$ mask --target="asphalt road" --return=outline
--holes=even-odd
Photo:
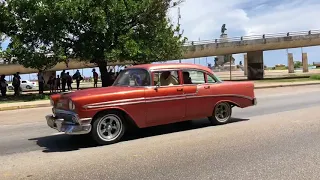
[[[185,180],[224,179],[320,179],[320,112],[320,85],[315,86],[293,87],[256,90],[258,106],[245,109],[234,109],[233,116],[233,123],[221,126],[210,126],[207,120],[195,120],[190,124],[182,123],[144,129],[126,136],[124,141],[112,145],[95,147],[89,142],[78,137],[71,137],[57,133],[46,126],[44,116],[50,112],[50,108],[43,108],[0,112],[0,179],[118,179],[181,179]]]

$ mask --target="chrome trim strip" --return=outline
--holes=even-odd
[[[157,102],[167,101],[178,100],[185,99],[185,97],[175,97],[177,98],[164,99],[160,99],[150,100],[146,101],[146,103],[150,103]]]
[[[230,94],[221,94],[219,95],[208,95],[192,96],[187,96],[188,99],[194,98],[198,98],[213,97],[225,97],[229,96],[243,98],[250,100],[251,100],[255,99],[247,96],[242,95]]]
[[[100,105],[86,105],[86,108],[89,109],[95,108],[110,107],[119,106],[126,105],[130,105],[134,104],[145,103],[145,101],[137,101],[135,102],[128,102],[118,103],[112,104],[108,104],[102,105],[104,104]]]
[[[147,100],[161,99],[166,98],[172,98],[181,97],[185,97],[185,95],[183,94],[179,95],[174,95],[162,96],[154,97],[150,97],[144,98]]]
[[[210,95],[197,95],[197,93],[194,93],[190,94],[179,95],[163,96],[156,97],[142,98],[137,98],[129,99],[118,101],[120,103],[113,103],[113,101],[105,102],[95,104],[91,104],[84,106],[88,109],[96,108],[111,107],[117,106],[128,105],[144,103],[149,103],[167,101],[177,100],[186,99],[197,98],[216,97],[224,97],[229,96],[243,98],[250,100],[253,100],[254,98],[242,95],[230,94]],[[136,99],[145,99],[143,100],[137,101],[133,101]]]
[[[144,98],[132,98],[130,99],[125,99],[119,100],[109,101],[97,103],[90,104],[88,105],[94,106],[99,105],[110,104],[119,103],[131,101],[137,101],[146,99]]]

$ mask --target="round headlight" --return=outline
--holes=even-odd
[[[75,106],[73,102],[71,101],[73,100],[69,100],[69,108],[70,110],[74,110],[75,108]]]

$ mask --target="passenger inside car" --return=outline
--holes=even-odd
[[[192,84],[192,82],[189,72],[183,72],[183,76],[184,84]]]
[[[178,80],[174,77],[172,76],[170,71],[164,71],[166,72],[162,72],[160,78],[160,82],[161,86],[166,86],[177,85],[179,84]]]

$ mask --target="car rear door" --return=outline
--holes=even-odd
[[[205,117],[209,116],[212,113],[216,99],[213,95],[212,92],[212,84],[210,84],[206,83],[206,77],[205,72],[195,69],[185,69],[182,73],[184,77],[184,92],[186,96],[186,118],[193,119]]]

